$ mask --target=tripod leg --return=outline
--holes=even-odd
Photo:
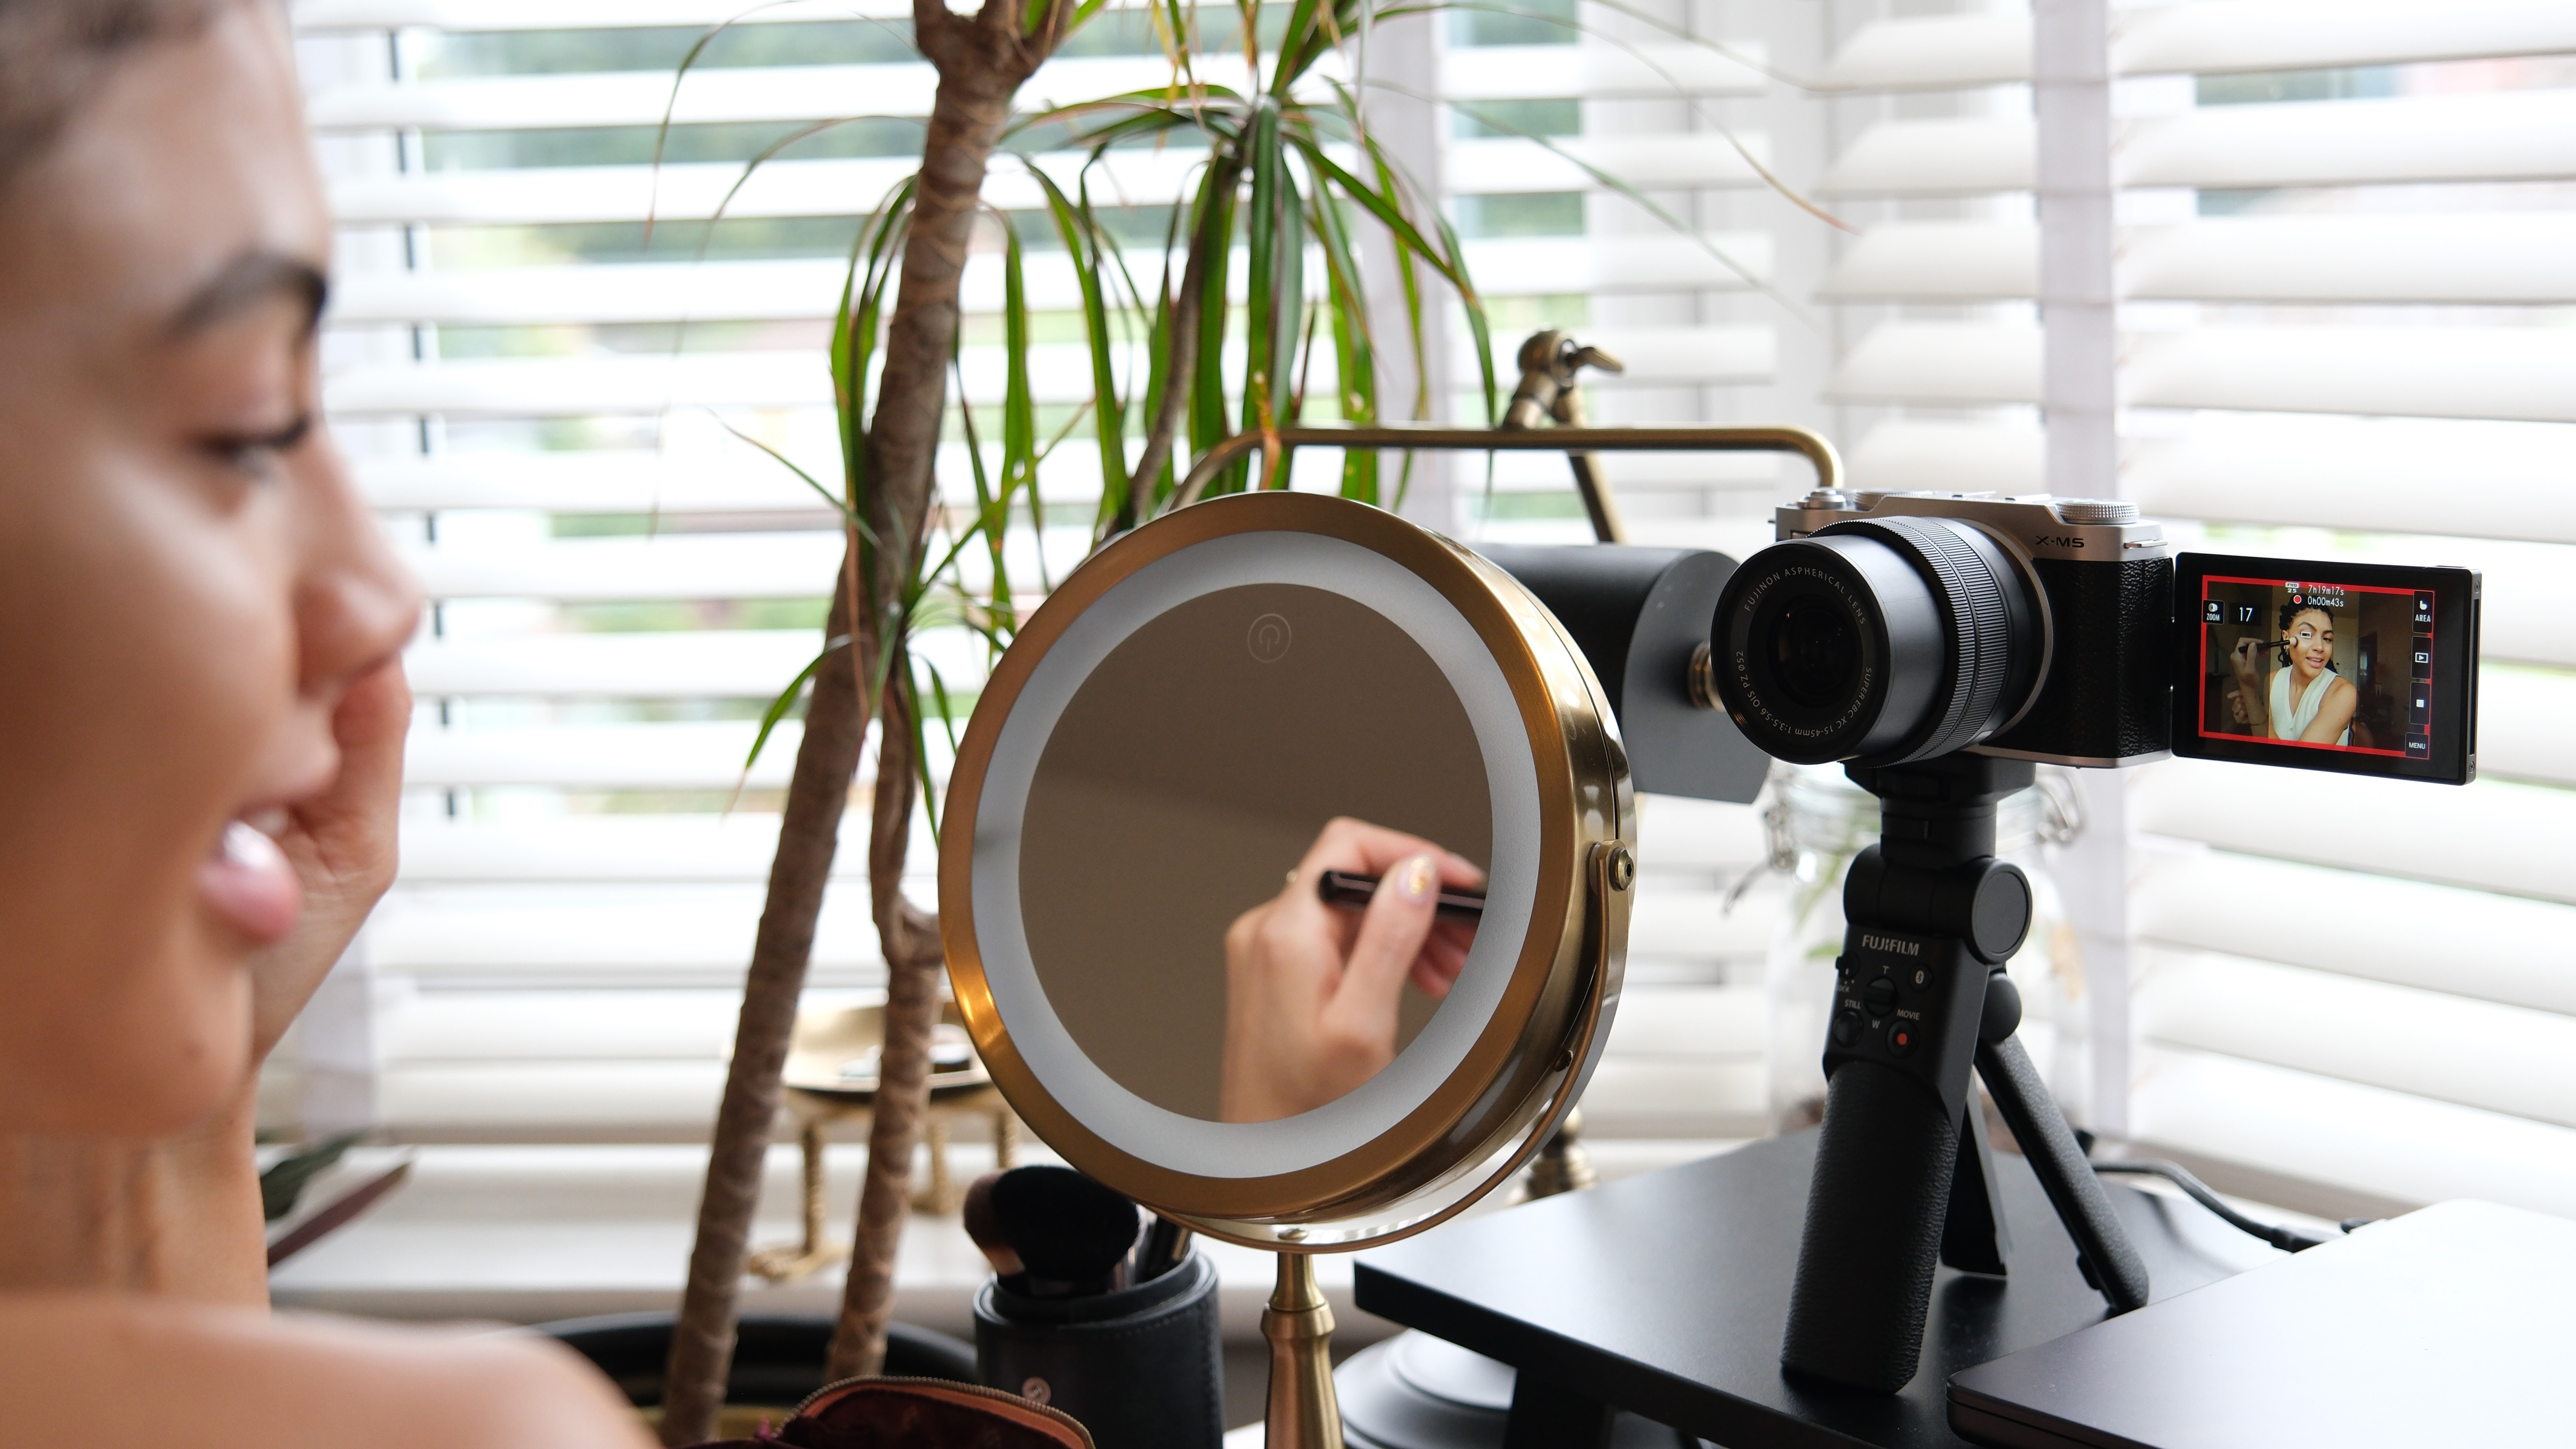
[[[1994,1160],[1978,1104],[1972,1096],[1966,1105],[1959,1131],[1959,1160],[1954,1173],[1940,1255],[1941,1262],[1960,1271],[2005,1276],[2010,1240],[2002,1213]]]
[[[2117,1314],[2144,1306],[2150,1298],[2147,1267],[2131,1245],[2083,1151],[2017,1038],[2009,1035],[1996,1042],[1979,1042],[1975,1066],[2078,1250],[2088,1281],[2100,1290]]]

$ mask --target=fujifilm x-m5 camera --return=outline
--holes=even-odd
[[[2468,570],[2172,553],[2161,527],[2127,502],[1992,493],[1818,491],[1774,514],[1778,543],[1753,555],[1734,573],[1718,601],[1712,639],[1715,688],[1747,740],[1783,761],[1888,766],[1962,751],[2075,766],[2118,767],[2176,754],[2453,783],[2474,778],[2479,575]]]

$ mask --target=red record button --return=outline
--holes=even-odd
[[[1909,1056],[1916,1046],[1916,1034],[1919,1030],[1919,1024],[1900,1020],[1891,1024],[1887,1038],[1890,1054],[1900,1058]]]

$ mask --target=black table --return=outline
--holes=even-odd
[[[1506,1449],[1562,1449],[1599,1443],[1614,1409],[1628,1410],[1734,1449],[1780,1446],[1962,1446],[1947,1424],[1945,1386],[1951,1373],[2061,1336],[2105,1317],[2103,1299],[2081,1282],[2071,1245],[2022,1159],[1998,1153],[2011,1273],[2001,1280],[1939,1269],[1920,1371],[1903,1392],[1890,1398],[1787,1379],[1778,1364],[1816,1137],[1810,1131],[1751,1144],[1722,1156],[1456,1223],[1358,1258],[1356,1306],[1514,1366],[1519,1373]],[[2155,1299],[2167,1298],[2283,1255],[2228,1227],[2193,1203],[2105,1182],[2115,1207],[2150,1271]]]

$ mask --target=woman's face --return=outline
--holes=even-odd
[[[196,1121],[237,1085],[248,1063],[248,955],[292,925],[299,899],[294,875],[253,829],[331,781],[338,767],[330,716],[350,680],[397,648],[413,628],[418,602],[318,430],[314,316],[331,235],[277,6],[240,0],[202,29],[134,50],[83,104],[53,149],[0,190],[0,934],[0,1129],[152,1134]]]
[[[2290,646],[2290,658],[2302,678],[2322,673],[2332,661],[2335,639],[2330,616],[2324,610],[2310,609],[2295,614],[2281,636]]]

